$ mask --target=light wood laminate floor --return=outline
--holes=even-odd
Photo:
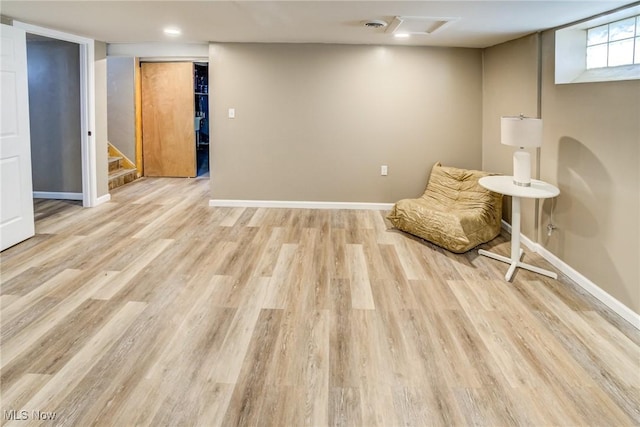
[[[144,179],[113,191],[111,202],[89,210],[69,201],[37,201],[35,237],[1,253],[1,388],[2,424],[20,426],[40,423],[33,417],[55,415],[55,421],[42,421],[43,425],[132,425],[273,426],[572,425],[622,426],[640,424],[640,336],[638,331],[612,314],[564,277],[557,281],[519,269],[512,284],[502,280],[506,265],[471,252],[459,256],[390,229],[382,211],[209,208],[208,179]],[[482,247],[508,255],[509,241],[502,236]],[[525,261],[550,269],[543,259],[526,252]]]

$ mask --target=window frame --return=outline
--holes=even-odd
[[[640,13],[639,15],[631,16],[595,26],[587,28],[585,32],[586,42],[586,55],[587,61],[586,66],[586,70],[590,70],[630,65],[636,65],[640,64],[640,53],[637,46],[640,42]],[[619,64],[611,64],[611,46],[625,41],[631,41],[631,62]],[[612,33],[611,28],[614,24],[633,19],[633,33],[629,36],[620,38],[612,39]],[[589,51],[602,47],[606,48],[604,57],[606,65],[602,66],[589,66]],[[600,41],[589,44],[589,35],[591,31],[599,29],[605,27],[607,32],[605,41]]]
[[[640,80],[640,63],[587,69],[587,30],[631,18],[640,16],[640,5],[636,5],[619,10],[555,29],[555,57],[554,70],[555,84],[565,84],[633,80]],[[637,45],[633,55],[636,55]],[[635,34],[636,39],[640,34]],[[638,39],[633,40],[638,44]]]

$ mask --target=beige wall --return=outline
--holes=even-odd
[[[507,175],[513,175],[513,153],[516,148],[500,144],[500,116],[523,114],[532,117],[539,117],[539,36],[535,34],[483,50],[483,92],[482,169]],[[536,229],[535,200],[525,199],[522,203],[522,214],[521,231],[530,238],[536,240]],[[535,149],[527,149],[532,158],[532,174],[536,177],[538,157]],[[504,197],[503,217],[510,223],[510,197]]]
[[[109,193],[108,184],[108,164],[107,141],[107,70],[106,43],[95,41],[94,50],[95,82],[94,80],[95,92],[95,137],[94,135],[96,154],[96,171],[97,197],[101,197]]]
[[[135,118],[135,86],[134,75],[136,63],[136,59],[132,57],[107,57],[107,97],[108,119],[108,141],[130,160],[135,163],[136,157]]]
[[[482,86],[481,51],[476,49],[295,44],[212,44],[210,48],[211,124],[211,182],[213,199],[224,199],[369,202],[393,202],[401,198],[417,196],[422,193],[432,164],[437,161],[463,168],[481,168]],[[382,163],[389,165],[389,176],[379,176]],[[235,108],[236,119],[227,118],[228,108]]]
[[[553,214],[553,221],[559,228],[549,239],[544,232],[540,243],[557,256],[635,312],[640,312],[640,213],[640,80],[629,81],[554,85],[554,31],[543,33],[542,44],[542,116],[544,120],[544,144],[541,154],[541,178],[557,185],[561,189]],[[548,224],[551,204],[547,202],[543,205],[542,226]]]

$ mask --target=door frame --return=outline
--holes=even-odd
[[[183,57],[177,56],[146,56],[134,56],[135,60],[134,82],[135,98],[135,118],[136,140],[136,165],[139,175],[144,177],[143,141],[142,112],[141,68],[142,63],[158,63],[181,62],[186,62],[193,63],[195,68],[195,63],[206,63],[209,68],[210,62],[209,57],[187,56]],[[209,145],[209,156],[211,156],[211,145]],[[209,91],[209,102],[211,104],[211,95]],[[116,55],[124,55],[125,53],[118,52]],[[197,163],[196,165],[196,178],[197,176]]]
[[[96,122],[95,109],[95,91],[94,40],[79,36],[29,24],[18,21],[13,21],[13,26],[22,29],[28,33],[79,44],[80,60],[80,105],[82,177],[82,201],[84,207],[93,207],[100,204],[97,195],[97,174],[95,142],[95,126]]]

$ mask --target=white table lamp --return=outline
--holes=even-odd
[[[519,147],[519,150],[515,151],[513,157],[513,173],[514,177],[513,181],[515,185],[527,187],[531,185],[531,158],[529,152],[525,151],[525,148],[534,147],[540,147],[542,144],[542,119],[526,117],[521,114],[520,116],[506,116],[501,118],[501,144]]]

